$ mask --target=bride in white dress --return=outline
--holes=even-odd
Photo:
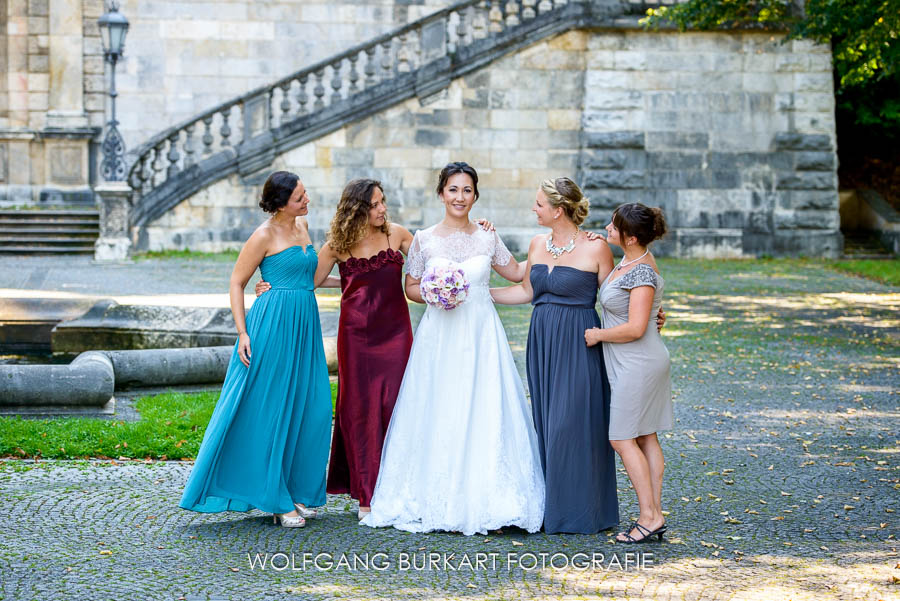
[[[483,230],[468,220],[469,211],[477,198],[477,173],[466,163],[450,163],[441,173],[438,193],[446,208],[445,220],[416,234],[409,253],[406,286],[408,298],[422,303],[419,283],[425,271],[433,266],[448,265],[462,269],[471,287],[463,304],[450,311],[428,306],[415,333],[412,349],[384,443],[380,469],[371,504],[371,511],[360,522],[371,527],[390,526],[411,532],[454,531],[469,535],[513,525],[534,533],[543,525],[544,485],[533,421],[503,326],[493,305],[488,286],[492,267],[509,280],[521,281],[521,270],[495,232]]]

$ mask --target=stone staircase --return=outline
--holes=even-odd
[[[344,126],[417,96],[424,104],[451,84],[452,80],[482,68],[500,57],[572,28],[613,27],[625,16],[633,20],[666,0],[462,0],[438,11],[217,106],[158,133],[135,150],[127,181],[133,192],[130,204],[129,225],[141,229],[193,194],[235,173],[244,178],[268,168],[279,154],[324,136]]]
[[[5,254],[94,254],[94,242],[99,238],[100,229],[99,212],[95,209],[55,209],[51,210],[0,210],[0,255]]]
[[[847,259],[889,259],[893,258],[893,254],[884,245],[876,232],[866,231],[851,231],[849,232],[844,232],[844,247],[843,256]]]

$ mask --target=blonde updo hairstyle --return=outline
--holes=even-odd
[[[555,208],[562,208],[567,216],[576,226],[580,226],[585,220],[589,211],[589,202],[575,182],[565,176],[554,179],[546,179],[541,182],[540,188],[546,196],[550,204]]]

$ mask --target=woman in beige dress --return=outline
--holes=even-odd
[[[640,516],[629,528],[618,534],[616,540],[625,543],[647,542],[655,535],[660,541],[667,528],[661,507],[661,490],[664,462],[656,432],[672,428],[673,419],[669,354],[650,317],[656,315],[662,300],[664,282],[648,246],[667,232],[662,210],[631,202],[617,208],[607,229],[607,242],[622,247],[625,257],[607,276],[600,288],[603,327],[585,330],[585,340],[589,347],[603,341],[603,351],[611,388],[609,439],[613,448],[621,458],[638,497]]]

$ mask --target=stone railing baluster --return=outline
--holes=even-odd
[[[377,48],[376,44],[365,48],[366,60],[366,64],[364,68],[365,77],[365,86],[368,87],[374,86],[377,82],[376,75],[376,63],[375,55]]]
[[[297,94],[298,108],[298,115],[303,115],[307,113],[306,105],[307,105],[309,98],[306,90],[306,86],[308,82],[308,75],[305,74],[298,79],[299,85],[299,89]]]
[[[530,20],[536,17],[536,13],[535,8],[536,0],[522,0],[522,20]]]
[[[204,124],[204,133],[201,139],[203,146],[203,154],[208,155],[212,152],[212,148],[214,140],[211,130],[211,126],[213,121],[213,114],[209,114],[201,120]]]
[[[509,0],[505,5],[506,18],[505,21],[507,27],[513,27],[520,24],[519,13],[519,3],[515,0]]]
[[[478,5],[473,7],[472,28],[472,34],[473,40],[485,39],[488,35],[486,14],[487,6],[487,2],[483,2]]]
[[[184,156],[183,165],[185,169],[190,167],[196,162],[193,156],[195,152],[193,138],[193,133],[196,123],[192,123],[184,127],[186,137],[183,146]]]
[[[169,149],[166,157],[169,163],[166,172],[167,178],[170,178],[174,176],[179,172],[180,168],[178,164],[180,154],[177,149],[177,145],[180,137],[180,131],[176,131],[168,137],[169,145]]]
[[[410,65],[408,43],[408,34],[404,33],[399,36],[399,41],[397,53],[397,69],[398,73],[406,73],[411,70]]]
[[[457,12],[458,16],[458,21],[456,29],[457,33],[457,45],[464,45],[470,41],[467,38],[470,32],[471,21],[468,9],[464,9]]]
[[[340,91],[343,85],[343,79],[341,75],[343,60],[341,59],[331,64],[332,72],[331,86],[333,91],[330,103],[333,105],[340,102],[343,98]]]
[[[219,112],[222,117],[222,124],[219,132],[221,137],[220,146],[223,148],[227,147],[231,145],[229,138],[232,132],[229,124],[229,120],[233,106],[230,106]]]
[[[279,125],[286,123],[289,119],[289,114],[291,109],[290,92],[292,81],[288,81],[281,84],[280,87],[282,91],[282,97],[280,105],[282,113],[279,121]]]
[[[492,33],[498,33],[502,32],[504,28],[503,23],[503,15],[500,6],[503,0],[488,0],[489,8],[489,13],[488,17],[490,22],[489,31]]]
[[[351,95],[359,91],[359,87],[357,86],[357,82],[359,79],[359,74],[357,70],[357,62],[359,58],[359,53],[354,53],[349,57],[350,65],[350,71],[348,77],[350,84],[348,94]]]
[[[392,75],[394,67],[392,53],[392,41],[390,39],[381,43],[381,58],[382,80],[389,79]]]
[[[320,110],[324,108],[325,104],[323,99],[325,94],[325,89],[323,83],[325,72],[324,67],[315,72],[316,84],[313,90],[313,93],[316,98],[313,106],[315,110]]]
[[[151,181],[154,186],[159,185],[165,181],[159,177],[164,173],[164,167],[162,163],[163,159],[163,154],[165,141],[161,141],[158,145],[154,147],[154,158],[151,164],[153,172],[151,176]]]

